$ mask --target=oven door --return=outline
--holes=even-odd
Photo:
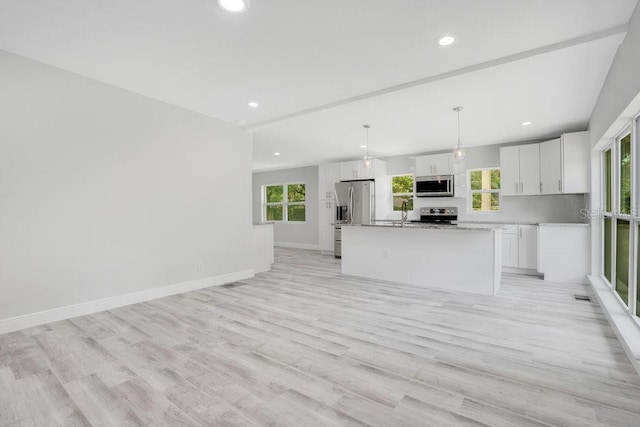
[[[416,197],[453,197],[453,175],[444,175],[441,176],[417,177],[415,181],[416,189]]]

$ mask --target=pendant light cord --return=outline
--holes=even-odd
[[[369,131],[370,125],[366,124],[362,126],[365,128],[366,132],[366,157],[368,160],[369,156]]]
[[[457,112],[457,116],[458,132],[458,138],[457,145],[458,151],[460,148],[460,111],[461,111],[463,107],[459,106],[457,108],[456,106],[453,110]]]

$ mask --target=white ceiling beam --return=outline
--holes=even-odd
[[[522,52],[443,73],[385,88],[379,90],[306,109],[244,126],[244,130],[253,130],[270,125],[282,122],[302,116],[357,102],[391,93],[471,73],[506,64],[541,55],[590,42],[626,32],[628,28],[627,23],[612,28],[563,41]]]

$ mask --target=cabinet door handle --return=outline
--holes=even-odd
[[[520,186],[520,193],[523,193],[523,184],[521,181]]]
[[[540,182],[540,193],[542,193],[542,190],[543,186],[542,182]]]
[[[519,228],[519,233],[521,239],[522,237],[522,228]]]
[[[515,193],[518,193],[518,183],[515,183]]]
[[[560,192],[562,191],[561,184],[561,180],[558,180],[558,191]]]

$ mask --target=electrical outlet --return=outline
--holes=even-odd
[[[389,254],[388,250],[383,250],[382,254],[382,258],[385,259],[385,260],[389,258]]]
[[[200,272],[204,271],[204,263],[203,261],[199,261],[198,264],[198,271]]]

